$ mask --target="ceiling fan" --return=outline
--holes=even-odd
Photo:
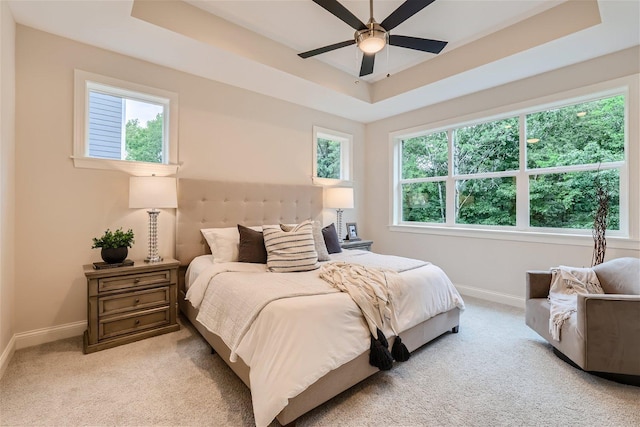
[[[390,31],[436,0],[407,0],[379,24],[375,20],[373,16],[373,0],[370,0],[370,19],[366,25],[336,0],[312,0],[317,4],[356,30],[353,39],[322,47],[298,54],[302,58],[307,58],[351,45],[356,44],[363,53],[363,57],[359,77],[373,73],[375,54],[383,49],[387,43],[390,45],[437,54],[441,52],[448,43],[443,41],[388,34]]]

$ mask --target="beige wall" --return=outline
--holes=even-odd
[[[142,259],[146,254],[147,213],[127,209],[128,176],[122,172],[74,168],[71,158],[73,139],[73,72],[75,68],[179,93],[179,145],[180,177],[301,184],[311,182],[311,126],[316,125],[354,134],[356,210],[345,212],[345,221],[357,220],[362,237],[375,239],[374,250],[425,259],[442,266],[456,284],[482,296],[518,304],[524,293],[524,270],[531,268],[544,268],[561,263],[577,265],[590,262],[590,246],[402,233],[389,231],[389,144],[389,132],[437,121],[451,119],[638,72],[638,49],[547,74],[366,125],[362,124],[64,39],[22,26],[16,29],[16,140],[4,124],[12,122],[12,63],[4,59],[12,49],[12,20],[7,30],[6,7],[3,3],[2,50],[2,200],[1,273],[0,351],[12,335],[72,324],[76,331],[86,319],[86,288],[80,265],[99,260],[98,250],[90,250],[91,238],[109,228],[133,228],[138,239],[129,256]],[[160,253],[166,257],[174,254],[175,211],[165,210],[160,217]],[[638,127],[636,116],[632,145],[636,171],[639,163]],[[638,248],[617,249],[609,248],[607,256],[640,255]],[[15,182],[15,219],[11,204]],[[15,147],[15,179],[11,168]],[[631,202],[638,205],[637,187]]]
[[[75,68],[179,93],[179,161],[183,164],[178,173],[180,177],[300,184],[311,183],[312,143],[312,126],[317,125],[353,134],[355,143],[355,175],[358,182],[363,181],[364,125],[351,121],[78,43],[19,25],[17,31],[17,54],[16,251],[16,298],[15,329],[17,333],[84,321],[86,317],[86,290],[81,265],[100,260],[98,251],[90,249],[91,239],[109,227],[134,228],[136,243],[130,254],[131,258],[145,258],[148,216],[145,212],[128,210],[128,175],[122,172],[74,168],[71,158],[73,129],[73,72]],[[159,217],[161,256],[172,256],[174,252],[175,212],[166,209]]]
[[[592,240],[588,237],[581,239],[557,239],[553,242],[535,242],[524,239],[514,241],[501,239],[495,235],[454,236],[448,235],[407,233],[390,230],[390,189],[389,134],[403,129],[483,114],[512,105],[640,72],[639,47],[622,52],[446,102],[369,124],[366,131],[366,210],[368,214],[364,230],[367,236],[375,240],[374,248],[378,251],[428,260],[442,267],[452,280],[464,293],[522,306],[525,287],[525,271],[529,269],[546,269],[560,264],[582,266],[590,266],[592,251]],[[636,75],[634,92],[631,97],[629,142],[630,146],[631,193],[630,198],[634,215],[631,219],[631,226],[635,241],[615,243],[610,240],[606,259],[624,256],[640,256],[638,204],[640,196],[638,167],[640,163],[638,88]]]
[[[15,138],[15,24],[8,6],[7,2],[0,2],[0,176],[0,377],[4,367],[13,350],[9,345],[14,334],[14,316],[15,312],[14,297],[14,218],[15,195],[14,186]]]

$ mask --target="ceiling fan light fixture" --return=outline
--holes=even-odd
[[[387,32],[378,23],[370,21],[367,29],[357,31],[355,35],[357,46],[363,52],[369,54],[373,54],[382,50],[387,45]]]

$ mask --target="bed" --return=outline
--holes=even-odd
[[[264,386],[256,379],[260,368],[250,356],[247,341],[259,342],[260,328],[269,328],[269,319],[289,310],[293,301],[305,301],[307,313],[327,301],[345,303],[345,294],[330,294],[273,301],[261,312],[239,346],[230,348],[221,337],[211,332],[198,318],[202,306],[185,299],[187,292],[186,273],[194,260],[201,264],[201,270],[214,271],[218,266],[207,267],[211,262],[210,249],[200,229],[234,227],[238,224],[249,226],[260,226],[266,224],[296,224],[308,219],[320,220],[322,213],[323,189],[314,186],[219,182],[191,179],[179,179],[176,242],[176,257],[181,263],[179,279],[179,305],[181,311],[217,353],[251,390],[257,425],[266,425],[275,417],[281,425],[291,424],[300,416],[375,373],[379,370],[370,365],[368,347],[328,364],[319,376],[305,377],[305,383],[297,388],[273,413],[273,404],[267,412],[260,407]],[[446,332],[457,332],[463,302],[455,290],[448,290],[448,309],[412,325],[400,330],[399,334],[410,352]],[[362,261],[376,256],[360,251],[346,251],[342,254],[332,255],[333,259],[350,262],[355,256]],[[429,264],[401,274],[405,276],[421,269],[428,270],[451,288],[450,281],[436,266]],[[368,333],[365,322],[361,320],[358,340],[366,339]],[[343,334],[336,332],[330,344],[346,342]],[[293,275],[265,273],[287,279]],[[291,353],[291,342],[285,342],[286,351]],[[282,355],[272,354],[274,361]],[[226,275],[218,273],[215,280]],[[249,270],[260,266],[247,266]],[[288,383],[278,380],[273,383]],[[267,347],[272,351],[274,344]]]

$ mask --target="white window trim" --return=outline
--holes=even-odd
[[[352,186],[353,161],[353,135],[346,133],[317,126],[313,126],[312,161],[312,182],[317,185],[328,186]],[[341,175],[342,179],[337,179],[321,178],[317,176],[317,141],[319,137],[335,140],[341,142]]]
[[[76,69],[74,73],[74,138],[72,159],[76,168],[83,168],[113,170],[119,170],[135,175],[146,175],[155,174],[159,176],[163,176],[176,174],[179,167],[178,160],[178,112],[179,108],[178,97],[176,93],[146,86]],[[165,109],[165,138],[163,150],[163,163],[156,163],[96,158],[88,156],[88,139],[87,134],[89,89],[100,89],[101,87],[107,89],[110,94],[121,92],[124,97],[135,99],[128,90],[141,94],[139,100],[149,102],[156,102],[162,104],[169,100],[169,110]]]
[[[640,218],[640,207],[637,202],[631,203],[630,194],[640,194],[640,146],[630,147],[629,140],[639,140],[640,125],[638,117],[640,112],[640,74],[621,78],[516,104],[509,105],[484,112],[393,132],[389,134],[390,181],[389,194],[389,230],[397,232],[425,233],[451,236],[564,244],[568,243],[583,246],[594,245],[590,230],[529,228],[529,197],[517,197],[517,214],[527,218],[516,217],[516,227],[457,224],[453,224],[453,216],[447,212],[447,222],[443,224],[437,223],[418,223],[401,221],[401,182],[406,182],[398,177],[401,166],[401,145],[399,140],[426,133],[434,133],[468,125],[528,114],[533,112],[598,98],[623,94],[625,98],[625,160],[620,168],[620,230],[607,230],[608,246],[624,249],[638,249],[640,242],[640,221],[632,221],[631,218]],[[521,158],[519,171],[515,171],[517,178],[517,195],[524,194],[527,183],[523,178],[538,173],[543,169],[527,169],[525,158]],[[446,178],[448,194],[452,194],[455,178],[450,176]],[[524,122],[520,120],[521,145],[525,139]],[[449,164],[452,164],[451,139],[449,145]],[[424,180],[443,180],[444,177],[424,178]],[[560,171],[574,167],[568,166],[554,169]],[[449,201],[452,197],[447,197],[447,209],[451,209]],[[523,157],[525,152],[521,147],[519,154]],[[520,205],[526,203],[524,212]],[[618,162],[611,162],[608,167]]]

